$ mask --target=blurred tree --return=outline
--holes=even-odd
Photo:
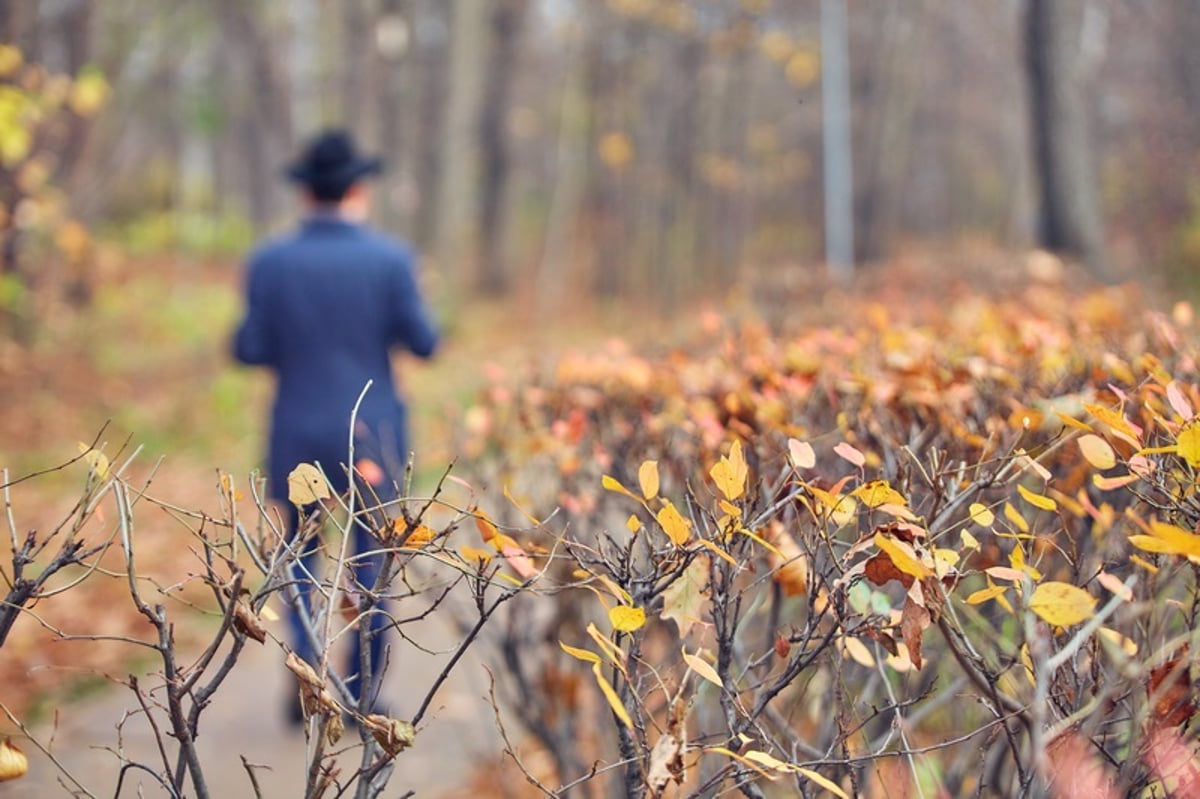
[[[480,286],[486,294],[504,293],[511,285],[506,251],[507,217],[507,192],[511,170],[511,148],[509,126],[509,113],[518,63],[520,34],[528,9],[528,0],[493,0],[490,11],[490,40],[480,121],[480,148],[482,163],[480,201]]]
[[[1071,0],[1027,0],[1025,23],[1025,52],[1029,83],[1030,111],[1039,200],[1038,242],[1049,250],[1079,257],[1098,278],[1111,278],[1105,245],[1086,106],[1084,102],[1079,46],[1084,8]]]

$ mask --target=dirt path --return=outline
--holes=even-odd
[[[198,745],[212,797],[254,797],[254,793],[241,758],[263,767],[255,770],[264,798],[297,799],[303,796],[305,761],[304,732],[285,723],[283,709],[294,682],[283,666],[283,655],[276,646],[250,644],[249,651],[202,717]],[[411,789],[416,796],[446,799],[468,795],[465,786],[473,767],[497,755],[500,748],[486,697],[486,674],[478,660],[467,657],[443,687],[432,706],[436,709],[418,732],[415,745],[400,755],[386,796],[402,796]],[[167,796],[166,792],[145,772],[129,771],[120,793],[115,793],[119,768],[112,750],[119,745],[115,725],[126,714],[138,711],[132,692],[116,687],[62,711],[53,744],[55,754],[76,779],[99,797]],[[402,658],[390,672],[383,694],[397,717],[409,718],[449,655],[428,655],[404,646]],[[18,781],[0,784],[0,798],[23,799],[73,795],[61,782],[61,775],[46,757],[28,747],[30,774]],[[128,720],[121,743],[128,758],[153,763],[160,761],[150,731],[141,714]],[[419,634],[429,646],[445,646],[452,639],[440,620],[430,619]],[[357,750],[343,756],[345,773],[353,772]],[[53,730],[44,726],[39,732],[47,739]],[[342,743],[358,739],[349,730]],[[189,785],[186,796],[195,796]]]

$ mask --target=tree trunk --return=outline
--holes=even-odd
[[[1025,24],[1025,50],[1030,102],[1031,131],[1039,199],[1038,243],[1048,250],[1080,258],[1096,278],[1108,281],[1112,277],[1105,254],[1097,184],[1092,161],[1092,151],[1076,43],[1079,39],[1080,17],[1077,4],[1066,0],[1027,0]]]
[[[517,64],[520,32],[528,6],[527,0],[493,0],[490,19],[491,39],[483,103],[480,118],[480,141],[482,165],[480,205],[480,262],[479,287],[486,294],[506,293],[510,285],[506,249],[507,217],[506,198],[510,172],[510,145],[507,121]]]
[[[439,179],[437,225],[437,250],[442,261],[452,268],[459,268],[468,257],[470,243],[474,240],[472,229],[475,190],[473,180],[476,168],[477,112],[481,71],[480,54],[484,45],[485,13],[489,5],[482,0],[457,0],[452,7],[450,71],[444,135],[441,142],[441,173]]]

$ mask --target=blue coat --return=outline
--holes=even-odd
[[[278,376],[267,458],[269,494],[275,499],[287,499],[286,475],[299,463],[319,461],[337,490],[345,490],[346,480],[340,464],[347,463],[349,423],[354,405],[368,380],[373,382],[357,414],[355,459],[371,458],[392,478],[400,478],[408,457],[406,408],[395,389],[389,355],[392,348],[404,348],[424,358],[433,354],[438,336],[414,278],[414,255],[405,245],[337,216],[317,214],[305,221],[296,233],[260,246],[249,259],[246,288],[247,310],[234,338],[234,356],[243,363],[270,367]]]

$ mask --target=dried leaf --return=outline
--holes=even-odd
[[[903,608],[901,618],[901,633],[913,665],[918,671],[922,666],[921,648],[923,631],[932,623],[931,615],[927,608],[913,601],[912,597],[908,597]]]
[[[788,440],[789,457],[792,463],[796,468],[809,469],[813,468],[816,463],[815,453],[811,444],[792,438]]]
[[[1062,582],[1049,581],[1038,584],[1028,602],[1028,608],[1049,624],[1060,627],[1066,627],[1083,622],[1094,615],[1097,600],[1086,591],[1076,586]]]
[[[692,671],[696,672],[699,676],[720,687],[724,687],[719,675],[713,666],[697,655],[690,654],[683,648],[682,655],[684,660]]]
[[[1078,444],[1082,454],[1089,464],[1098,469],[1106,469],[1113,468],[1117,463],[1116,455],[1112,447],[1104,439],[1097,435],[1089,433],[1079,437]]]
[[[233,612],[233,625],[235,629],[252,639],[260,643],[264,643],[266,638],[266,630],[261,620],[251,609],[248,602],[243,598],[238,598],[235,602]]]
[[[906,589],[911,586],[914,580],[914,576],[899,569],[888,554],[882,552],[874,555],[865,562],[864,573],[865,578],[875,585],[881,586],[892,580],[900,581]]]
[[[831,780],[825,777],[813,770],[801,767],[796,767],[795,771],[824,789],[832,793],[841,799],[849,799],[848,794],[839,786]]]
[[[1148,678],[1147,689],[1150,698],[1153,703],[1156,725],[1163,727],[1177,727],[1186,724],[1196,712],[1197,708],[1191,687],[1190,670],[1190,650],[1185,644],[1174,657],[1151,670]]]
[[[363,719],[363,726],[371,732],[376,741],[385,752],[394,757],[414,743],[416,732],[415,728],[411,723],[377,714],[370,714]]]
[[[681,575],[663,590],[663,610],[659,617],[666,619],[673,619],[678,627],[681,638],[686,636],[694,624],[702,620],[708,596],[708,583],[710,560],[705,554],[695,557]]]
[[[287,479],[289,501],[293,504],[302,507],[321,501],[330,497],[331,493],[328,482],[320,471],[315,465],[308,463],[301,463],[290,472]]]
[[[1169,404],[1178,416],[1185,420],[1190,420],[1196,415],[1191,405],[1177,381],[1171,381],[1167,387],[1167,396]]]
[[[833,448],[833,451],[842,458],[858,468],[864,468],[866,461],[864,454],[847,442],[841,442]]]
[[[686,744],[686,731],[683,721],[686,705],[682,702],[676,701],[672,706],[666,731],[657,740],[650,754],[647,781],[652,797],[659,797],[670,782],[682,784],[685,774],[683,754]]]
[[[0,741],[0,782],[17,779],[26,775],[28,771],[28,759],[22,750],[12,743],[11,739],[7,737]]]

